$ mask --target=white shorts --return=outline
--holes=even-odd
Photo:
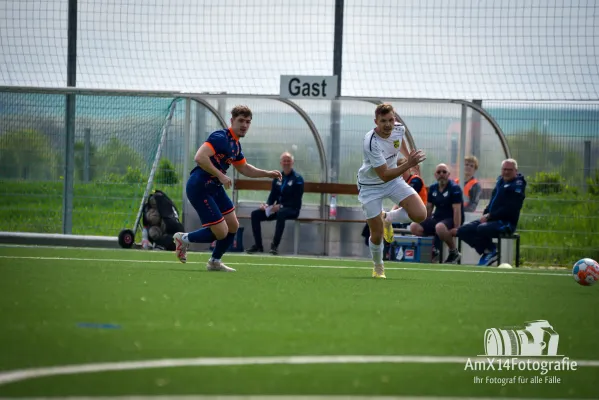
[[[381,213],[384,199],[390,199],[393,203],[398,204],[405,199],[410,196],[418,193],[402,179],[394,179],[386,184],[369,186],[363,185],[358,185],[359,192],[358,199],[362,205],[363,211],[366,219],[370,219],[375,217]]]

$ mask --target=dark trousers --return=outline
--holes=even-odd
[[[251,213],[251,218],[252,230],[256,246],[262,247],[261,224],[262,221],[271,221],[276,220],[275,234],[274,235],[272,244],[276,247],[278,247],[280,243],[285,226],[285,221],[290,220],[297,219],[299,215],[299,210],[288,208],[284,208],[266,218],[266,214],[264,210],[258,209]]]
[[[510,225],[501,221],[493,221],[482,223],[478,220],[465,224],[458,229],[457,236],[466,243],[476,250],[478,254],[483,254],[485,250],[494,250],[495,246],[492,241],[492,238],[496,238],[505,233],[513,233],[513,230]]]

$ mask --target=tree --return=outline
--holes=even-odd
[[[48,136],[36,130],[19,130],[21,131],[8,132],[0,137],[0,176],[9,179],[36,180],[57,180],[60,173],[57,153],[51,146]]]

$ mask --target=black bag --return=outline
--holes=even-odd
[[[163,192],[159,190],[155,190],[148,198],[143,208],[143,227],[149,231],[149,241],[159,248],[171,251],[175,251],[175,245],[173,242],[173,235],[178,232],[184,232],[184,227],[179,218],[179,213],[173,201]],[[158,212],[159,218],[149,219],[150,215],[156,215],[154,211]]]

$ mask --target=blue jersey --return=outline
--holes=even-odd
[[[225,174],[231,164],[236,165],[242,165],[247,162],[243,154],[241,146],[237,137],[230,128],[216,131],[210,134],[205,143],[216,153],[210,157],[213,166]],[[197,166],[191,172],[191,174],[197,173],[205,181],[215,180],[217,184],[221,184],[218,180],[208,172]]]
[[[435,183],[430,186],[427,199],[429,203],[433,204],[434,206],[433,218],[438,221],[446,219],[453,218],[453,204],[461,204],[462,223],[464,221],[463,200],[462,190],[460,186],[451,180],[450,179],[442,192],[439,189],[439,184]]]

